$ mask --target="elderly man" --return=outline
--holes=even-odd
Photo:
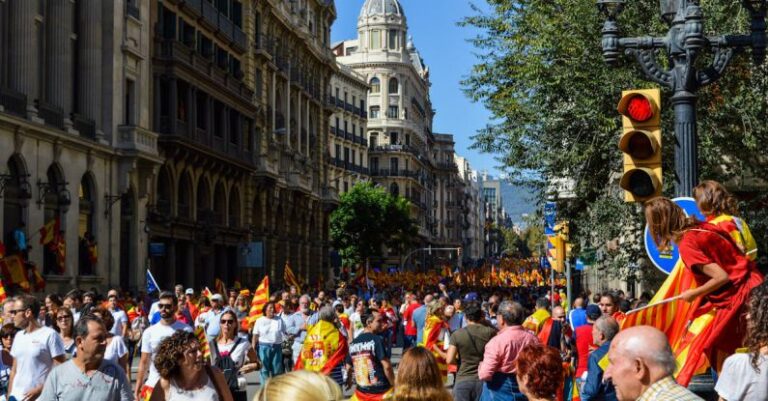
[[[593,343],[599,347],[589,355],[587,377],[581,393],[581,401],[617,401],[616,394],[612,384],[603,380],[604,372],[600,365],[600,361],[605,357],[609,350],[611,342],[619,331],[619,326],[615,319],[609,316],[603,316],[596,320],[592,328]]]
[[[309,319],[307,333],[299,356],[296,363],[297,367],[327,375],[340,385],[344,385],[343,368],[347,355],[348,348],[347,333],[344,327],[340,324],[334,307],[327,305],[320,308],[318,312]]]
[[[310,309],[310,297],[307,295],[302,295],[299,299],[299,307],[297,311],[289,316],[283,317],[286,327],[286,331],[289,336],[293,337],[292,354],[293,363],[295,363],[301,352],[309,324],[309,320],[313,313]]]
[[[673,375],[676,368],[675,357],[665,335],[661,331],[649,326],[638,326],[621,331],[612,341],[609,352],[609,360],[610,364],[605,371],[605,380],[611,380],[615,388],[618,401],[703,401],[702,399],[675,382]]]
[[[519,353],[526,345],[539,343],[538,338],[522,327],[525,312],[522,306],[516,302],[504,301],[499,307],[499,333],[486,344],[483,358],[478,367],[478,376],[480,380],[484,381],[481,399],[496,399],[500,400],[513,399],[524,399],[517,382],[516,375],[516,361]]]
[[[98,401],[130,401],[134,399],[124,370],[114,363],[103,358],[107,344],[107,331],[100,319],[91,315],[84,315],[75,326],[73,332],[77,349],[76,356],[71,360],[53,369],[47,378],[39,401],[77,401],[81,400]]]

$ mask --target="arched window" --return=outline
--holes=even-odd
[[[48,186],[44,196],[44,220],[45,224],[58,220],[69,208],[71,201],[69,192],[66,189],[66,183],[60,166],[53,164],[48,168],[47,173]],[[45,274],[62,274],[66,266],[66,252],[63,248],[66,244],[55,239],[44,246],[44,258],[43,269]],[[59,227],[59,232],[54,232],[53,237],[63,235],[63,227]]]
[[[398,184],[393,182],[390,186],[390,192],[392,196],[399,196],[399,186]]]
[[[211,211],[211,200],[210,189],[207,181],[204,176],[200,177],[197,188],[196,206],[197,218],[198,222],[202,223],[206,222],[209,215]]]
[[[26,209],[29,203],[31,196],[31,189],[27,175],[24,161],[19,154],[15,154],[7,161],[7,170],[9,178],[6,182],[5,190],[3,194],[3,234],[8,253],[19,251],[14,236],[14,231],[18,230],[25,234],[29,233],[25,224]]]
[[[164,215],[170,217],[171,213],[172,195],[173,187],[171,183],[170,172],[168,166],[163,166],[160,171],[157,178],[155,206],[156,212]]]
[[[375,77],[374,77],[370,80],[371,92],[372,93],[380,93],[380,88],[381,90],[380,84],[380,82],[379,78]]]
[[[395,78],[391,78],[389,79],[388,88],[388,93],[391,94],[398,94],[399,92],[399,83],[397,79]]]
[[[94,275],[96,271],[97,258],[96,245],[96,240],[94,226],[95,190],[93,180],[91,174],[85,174],[82,179],[79,188],[79,209],[78,232],[79,247],[78,248],[78,266],[80,275]]]

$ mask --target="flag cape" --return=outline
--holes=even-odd
[[[447,323],[435,316],[429,316],[425,323],[423,335],[423,342],[422,346],[431,351],[437,362],[438,367],[444,382],[447,381],[448,370],[446,360],[439,355],[435,350],[444,346],[443,329],[447,327]]]
[[[546,321],[550,319],[551,317],[550,313],[544,309],[540,309],[536,311],[525,320],[523,324],[524,328],[531,331],[536,335],[538,335]]]
[[[147,269],[146,272],[146,290],[148,294],[156,291],[159,292],[160,288],[157,283],[149,269]]]
[[[296,369],[303,369],[324,374],[329,375],[335,367],[344,362],[348,352],[348,345],[346,339],[335,325],[325,321],[321,320],[309,328],[296,363]]]
[[[256,289],[251,304],[248,317],[242,320],[247,324],[246,331],[253,327],[257,319],[263,315],[263,308],[269,300],[269,277],[266,275],[262,281]]]

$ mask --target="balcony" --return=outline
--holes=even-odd
[[[141,20],[140,11],[139,7],[137,5],[126,2],[126,14],[140,21]]]
[[[62,109],[52,104],[39,100],[37,100],[36,103],[37,108],[39,117],[43,119],[47,125],[55,127],[59,129],[64,129],[64,113]]]
[[[403,170],[399,169],[395,170],[385,169],[379,169],[376,171],[371,171],[371,176],[390,177],[409,177],[413,178],[418,179],[420,175],[419,172],[410,170]]]
[[[95,140],[96,136],[96,126],[95,121],[73,113],[73,125],[74,129],[78,131],[80,136],[88,139]]]
[[[206,0],[185,0],[181,5],[181,7],[191,14],[197,17],[202,16],[202,2]]]
[[[436,163],[436,164],[439,170],[440,169],[450,171],[458,171],[458,166],[456,163],[452,162],[438,162],[440,163]]]
[[[243,54],[247,49],[247,35],[243,32],[241,28],[234,26],[233,31],[233,43],[232,41],[233,49]]]
[[[12,90],[8,88],[0,87],[0,105],[4,107],[4,111],[18,116],[26,119],[27,112],[26,105],[27,100],[26,95]]]
[[[385,153],[398,152],[403,152],[412,154],[417,157],[419,156],[418,149],[409,145],[381,145],[373,147],[369,150],[372,152],[381,152]]]
[[[158,155],[158,135],[151,131],[135,126],[118,126],[118,133],[117,148],[122,150],[146,153],[154,155]]]
[[[228,18],[224,15],[220,14],[218,16],[218,30],[217,34],[223,39],[232,42],[233,40],[233,33],[234,23]]]
[[[210,28],[208,29],[215,30],[218,28],[218,11],[215,6],[211,3],[207,1],[203,0],[202,3],[202,22]]]

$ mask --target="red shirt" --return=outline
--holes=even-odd
[[[421,304],[417,302],[408,305],[403,315],[404,322],[406,323],[405,328],[404,334],[410,336],[417,336],[417,330],[414,322],[412,316],[413,312],[421,306]]]
[[[578,358],[576,368],[575,377],[579,378],[582,374],[588,370],[588,363],[589,353],[598,347],[593,343],[592,330],[593,325],[590,323],[585,324],[575,329],[576,346]]]

